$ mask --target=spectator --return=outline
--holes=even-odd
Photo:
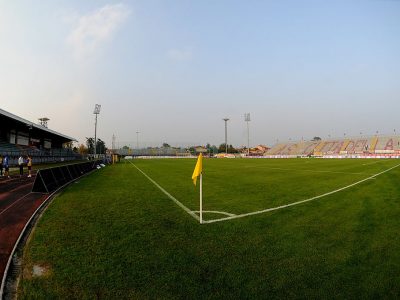
[[[31,177],[32,163],[32,159],[29,155],[27,158],[28,175],[28,177]]]
[[[9,173],[9,159],[8,155],[6,155],[3,160],[4,170],[5,170],[4,175],[5,177],[10,178]]]
[[[19,170],[20,176],[21,178],[23,174],[23,170],[24,160],[22,156],[23,155],[21,155],[18,160]]]

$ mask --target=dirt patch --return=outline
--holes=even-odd
[[[35,264],[30,266],[26,266],[23,271],[23,276],[25,279],[40,278],[44,278],[50,276],[51,272],[51,268],[50,265],[46,264]]]
[[[33,265],[32,272],[32,277],[47,277],[49,276],[51,272],[50,271],[51,269],[49,265],[41,265],[35,264],[37,265]]]

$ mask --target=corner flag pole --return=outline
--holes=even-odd
[[[200,206],[199,213],[200,219],[200,223],[201,225],[203,221],[202,214],[202,173],[200,173]]]
[[[200,177],[200,200],[199,219],[201,225],[203,221],[202,210],[202,159],[203,157],[201,152],[200,155],[198,157],[194,171],[192,177],[193,182],[196,187],[197,177],[201,176]]]

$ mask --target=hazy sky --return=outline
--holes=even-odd
[[[400,1],[381,0],[371,1],[225,1],[219,0],[175,1],[171,0],[113,1],[14,1],[0,0],[0,108],[33,121],[44,116],[50,118],[49,127],[84,142],[86,137],[94,135],[94,104],[102,104],[98,122],[98,134],[110,147],[112,134],[116,135],[117,143],[136,145],[136,131],[140,132],[139,145],[159,145],[165,142],[176,145],[213,143],[218,145],[224,141],[224,117],[228,117],[228,142],[238,146],[248,143],[243,113],[251,113],[250,132],[251,144],[272,144],[279,140],[334,136],[369,134],[392,134],[394,129],[400,134]]]

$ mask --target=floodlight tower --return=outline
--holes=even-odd
[[[139,133],[141,132],[137,131],[136,132],[137,137],[136,135],[137,138],[136,143],[136,148],[139,149]]]
[[[48,127],[47,123],[50,119],[46,117],[43,117],[38,119],[39,120],[39,124],[46,128],[48,128]]]
[[[247,147],[248,145],[247,151],[248,157],[250,154],[249,139],[249,127],[250,117],[250,113],[245,113],[244,115],[245,121],[247,124]]]
[[[93,113],[95,114],[95,133],[94,150],[94,157],[96,157],[97,140],[97,117],[100,112],[101,108],[101,105],[97,104],[95,104],[95,108]]]
[[[227,137],[227,121],[229,121],[229,118],[225,118],[223,119],[225,122],[225,143],[226,147],[225,151],[226,149],[225,153],[227,154],[228,150]]]

